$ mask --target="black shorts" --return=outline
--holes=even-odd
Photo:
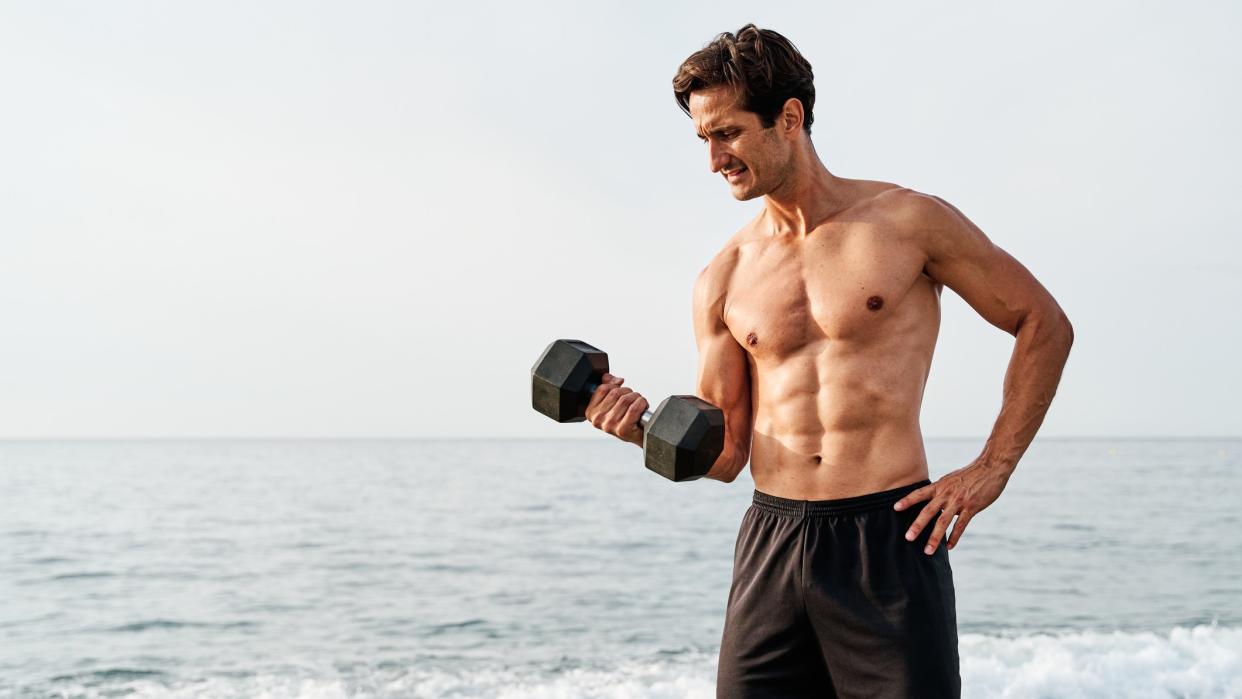
[[[740,526],[719,662],[717,697],[904,697],[935,698],[961,696],[954,591],[946,542],[930,556],[923,552],[935,524],[934,518],[912,543],[903,537],[927,501],[896,512],[891,506],[904,495],[931,482],[924,480],[897,488],[855,497],[820,501],[789,500],[757,492]]]

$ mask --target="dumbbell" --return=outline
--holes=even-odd
[[[725,427],[723,412],[717,407],[695,396],[675,395],[664,400],[654,411],[644,411],[638,423],[643,430],[644,461],[647,468],[671,480],[680,482],[699,478],[708,472],[723,450]],[[603,375],[610,370],[606,353],[582,341],[563,339],[550,344],[532,368],[532,404],[535,410],[561,423],[584,421],[586,408],[594,391],[601,385]]]

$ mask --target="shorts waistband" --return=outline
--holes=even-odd
[[[801,500],[789,499],[754,491],[753,507],[776,514],[797,515],[835,515],[861,512],[890,506],[906,494],[931,483],[927,478],[919,481],[891,489],[852,497],[826,500]]]

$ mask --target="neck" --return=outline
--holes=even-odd
[[[846,181],[829,172],[818,156],[809,138],[804,136],[800,144],[794,151],[789,172],[782,184],[765,196],[765,213],[773,235],[791,235],[802,238],[826,219],[849,206],[849,193]]]

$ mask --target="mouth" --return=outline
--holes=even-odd
[[[741,178],[748,170],[748,168],[744,166],[740,166],[736,168],[721,171],[729,182],[734,182]]]

